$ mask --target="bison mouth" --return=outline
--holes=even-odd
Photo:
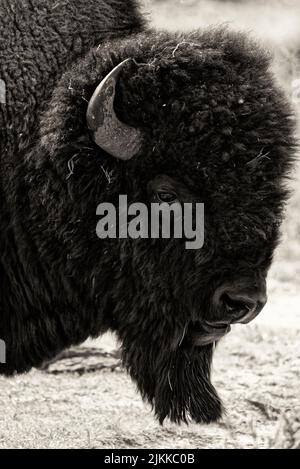
[[[198,347],[204,346],[215,342],[219,340],[224,336],[230,332],[231,328],[229,324],[224,323],[220,323],[216,324],[206,321],[201,323],[191,324],[188,329],[186,336],[186,343],[193,346]]]

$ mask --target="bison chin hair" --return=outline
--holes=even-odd
[[[139,342],[123,337],[122,355],[124,364],[131,377],[136,383],[144,399],[150,402],[161,425],[167,417],[173,422],[177,423],[193,421],[197,423],[211,423],[221,418],[223,410],[222,404],[210,380],[210,375],[213,350],[212,344],[197,348],[191,347],[179,346],[172,350],[172,346],[168,347],[165,341],[151,342],[144,338],[143,342]]]

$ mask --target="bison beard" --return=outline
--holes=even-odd
[[[213,349],[213,345],[207,345],[198,349],[181,347],[171,350],[171,343],[166,348],[165,337],[161,337],[160,341],[153,343],[150,337],[137,344],[126,337],[123,343],[123,361],[131,376],[137,383],[139,390],[144,398],[148,400],[154,408],[156,415],[161,423],[167,418],[176,423],[191,421],[209,423],[220,418],[222,414],[222,407],[221,402],[210,380],[210,371]]]

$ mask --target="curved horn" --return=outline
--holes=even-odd
[[[118,77],[123,67],[130,59],[126,59],[113,69],[102,81],[96,89],[89,103],[87,111],[87,124],[92,133],[92,137],[96,144],[112,156],[122,160],[128,160],[138,153],[142,142],[142,135],[140,131],[121,122],[117,117],[114,110],[114,106],[115,90]]]

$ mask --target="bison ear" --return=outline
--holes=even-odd
[[[137,154],[141,147],[142,141],[142,136],[141,131],[127,125],[119,120],[116,115],[114,109],[114,101],[117,81],[120,73],[126,63],[132,59],[126,59],[113,69],[102,81],[96,89],[89,103],[87,111],[87,124],[92,134],[92,138],[97,145],[111,155],[122,160],[128,160]]]

